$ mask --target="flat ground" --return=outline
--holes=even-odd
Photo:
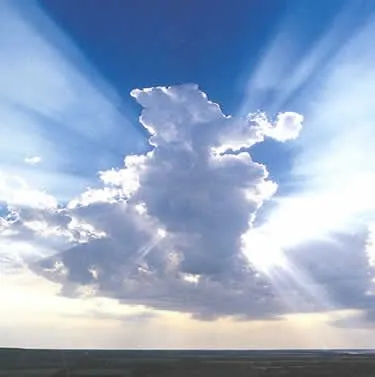
[[[375,376],[375,353],[357,353],[326,351],[145,351],[49,350],[0,349],[0,377],[44,377],[48,376],[61,377],[96,377],[191,377],[203,377],[290,376],[300,377],[317,376],[362,377]]]

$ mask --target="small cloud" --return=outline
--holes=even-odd
[[[303,116],[297,113],[293,112],[286,112],[278,114],[275,126],[267,130],[267,136],[271,137],[278,141],[283,142],[290,140],[296,139],[301,131],[302,130]]]
[[[39,164],[42,160],[43,159],[39,156],[34,156],[30,157],[26,157],[24,160],[24,162],[30,165],[35,165]]]

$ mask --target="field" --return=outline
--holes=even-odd
[[[42,350],[0,349],[0,377],[53,377],[121,377],[204,377],[287,376],[315,376],[366,377],[375,376],[375,354],[362,352],[326,351],[156,351],[149,350],[145,351],[97,350]]]

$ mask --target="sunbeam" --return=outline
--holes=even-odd
[[[0,122],[6,126],[0,128],[0,170],[22,173],[23,178],[33,182],[38,188],[46,188],[60,200],[64,201],[83,190],[93,181],[93,177],[97,171],[121,163],[124,153],[140,151],[143,138],[140,131],[131,124],[133,117],[119,96],[104,80],[66,36],[32,0],[23,5],[10,1],[2,1],[0,5]],[[17,140],[17,148],[12,144],[9,140]]]
[[[317,11],[312,4],[308,8],[305,3],[293,4],[291,9],[287,9],[284,18],[277,27],[271,42],[266,45],[255,70],[251,73],[246,86],[244,98],[237,113],[243,116],[250,112],[265,108],[271,113],[275,114],[279,111],[291,100],[309,83],[330,64],[336,55],[346,44],[348,39],[362,27],[364,20],[370,17],[370,13],[353,20],[353,12],[358,11],[359,3],[350,2],[343,5],[337,14],[329,20],[325,28],[326,19],[322,20],[322,32],[320,37],[312,43],[309,49],[305,51],[305,35],[310,33],[314,25],[307,23],[303,24],[302,20],[308,11],[312,12]]]
[[[0,297],[0,337],[5,346],[110,347],[131,348],[158,347],[257,348],[262,347],[315,348],[373,346],[375,315],[375,48],[371,48],[375,33],[375,4],[372,0],[268,1],[208,2],[118,2],[61,0],[0,0]],[[361,328],[358,338],[353,328]],[[102,301],[112,304],[101,308]]]
[[[267,232],[263,229],[253,229],[244,235],[243,240],[243,252],[251,266],[269,282],[277,300],[286,313],[293,314],[309,313],[313,312],[318,313],[325,313],[326,320],[331,323],[346,321],[346,315],[342,311],[343,308],[332,299],[327,291],[322,285],[318,283],[305,271],[298,267],[290,257],[273,239],[273,235]],[[321,348],[325,348],[328,340],[325,336],[320,336],[315,341],[319,343]],[[348,335],[340,341],[359,341],[355,335]]]
[[[292,171],[289,176],[295,190],[274,198],[275,206],[266,213],[265,218],[244,235],[244,253],[252,265],[269,279],[279,298],[294,312],[303,311],[307,304],[311,310],[331,312],[331,317],[340,320],[341,305],[334,299],[321,282],[315,281],[314,276],[293,260],[293,254],[288,251],[316,241],[335,246],[337,233],[356,235],[359,239],[375,218],[375,171],[373,141],[375,137],[373,122],[374,108],[373,91],[375,54],[368,47],[375,31],[374,9],[357,19],[351,16],[357,4],[349,3],[335,18],[331,25],[303,58],[294,63],[294,68],[289,72],[282,59],[277,70],[272,68],[280,62],[276,55],[286,52],[282,42],[298,46],[299,34],[283,29],[283,25],[289,29],[294,25],[289,21],[281,26],[281,31],[249,82],[249,93],[256,95],[257,90],[264,88],[274,91],[272,100],[268,101],[268,108],[275,112],[285,107],[297,93],[305,103],[305,123],[301,136],[296,142],[299,151],[294,158]],[[364,268],[370,268],[372,261],[371,235],[367,245],[367,255],[362,249]],[[243,102],[241,112],[247,112],[254,103],[250,94]],[[355,255],[358,250],[348,250],[348,255]],[[298,293],[294,296],[289,293],[294,291]],[[371,285],[370,277],[366,284]]]
[[[270,281],[279,298],[287,307],[289,311],[296,313],[307,311],[326,311],[335,309],[327,295],[307,274],[297,267],[280,246],[273,238],[271,234],[262,229],[252,229],[244,236],[243,251],[249,262],[260,273],[265,275]]]
[[[154,248],[165,238],[167,234],[165,230],[160,228],[156,230],[156,235],[152,237],[152,239],[143,246],[135,253],[134,258],[134,264],[139,264],[152,250]]]

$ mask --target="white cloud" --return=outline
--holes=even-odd
[[[30,157],[27,157],[24,159],[25,163],[32,165],[36,165],[39,164],[42,160],[43,159],[39,156],[34,156]]]
[[[292,112],[286,112],[278,115],[275,126],[271,128],[267,131],[267,136],[271,137],[279,141],[284,142],[288,140],[296,139],[299,135],[302,129],[303,116],[299,114]]]
[[[321,216],[321,208],[330,208],[332,196],[322,196],[318,202],[308,196],[282,201],[267,223],[254,229],[254,221],[261,205],[275,194],[277,187],[268,177],[266,167],[253,161],[250,154],[240,149],[258,143],[271,136],[280,141],[294,139],[301,130],[302,117],[294,113],[279,114],[275,124],[271,125],[264,114],[253,114],[246,118],[225,117],[218,106],[210,102],[196,86],[185,85],[176,87],[160,87],[133,91],[132,95],[144,106],[140,123],[153,132],[150,136],[151,151],[144,155],[126,156],[123,168],[99,172],[103,188],[88,189],[64,207],[38,207],[29,212],[23,203],[14,202],[17,220],[4,222],[5,241],[21,239],[36,247],[49,248],[35,258],[19,256],[34,272],[61,284],[63,294],[69,297],[109,296],[127,304],[142,305],[156,309],[186,312],[204,320],[230,315],[242,318],[271,318],[287,313],[335,310],[339,308],[364,308],[373,305],[372,298],[366,295],[371,283],[372,270],[365,253],[365,233],[348,236],[344,233],[321,237],[342,215],[358,213],[340,205],[349,193],[357,193],[358,187],[355,182],[336,195],[335,210]],[[326,268],[335,263],[335,269]],[[350,300],[345,296],[350,291]]]
[[[280,114],[276,125],[271,125],[264,114],[254,114],[242,119],[223,115],[218,105],[209,101],[196,85],[183,85],[176,87],[160,87],[132,91],[132,95],[144,108],[140,119],[143,126],[151,131],[149,143],[155,147],[145,155],[126,156],[124,168],[99,172],[104,188],[87,190],[67,205],[66,212],[73,220],[89,224],[98,232],[102,232],[100,237],[89,236],[86,241],[33,265],[33,269],[44,276],[61,282],[63,292],[70,296],[79,295],[88,289],[93,294],[106,294],[127,303],[142,304],[155,308],[189,312],[201,318],[212,318],[220,315],[270,316],[283,311],[272,297],[272,288],[253,271],[241,251],[241,237],[255,218],[258,208],[275,193],[277,186],[268,179],[265,167],[252,161],[250,154],[239,150],[262,141],[273,128],[278,131],[276,138],[284,141],[296,136],[300,129],[301,117],[294,113]],[[190,296],[189,301],[181,302],[181,294]],[[56,265],[63,266],[64,274],[58,273]],[[268,297],[264,302],[262,296]]]
[[[0,216],[0,270],[4,272],[27,268],[27,265],[72,247],[72,245],[103,237],[104,233],[90,225],[76,218],[58,203],[55,197],[34,187],[25,180],[15,175],[10,176],[0,172],[0,196],[3,211]]]
[[[57,208],[58,204],[56,199],[52,196],[40,190],[30,187],[24,179],[16,175],[9,175],[0,171],[0,198],[10,206],[25,206],[44,209],[47,208]]]

